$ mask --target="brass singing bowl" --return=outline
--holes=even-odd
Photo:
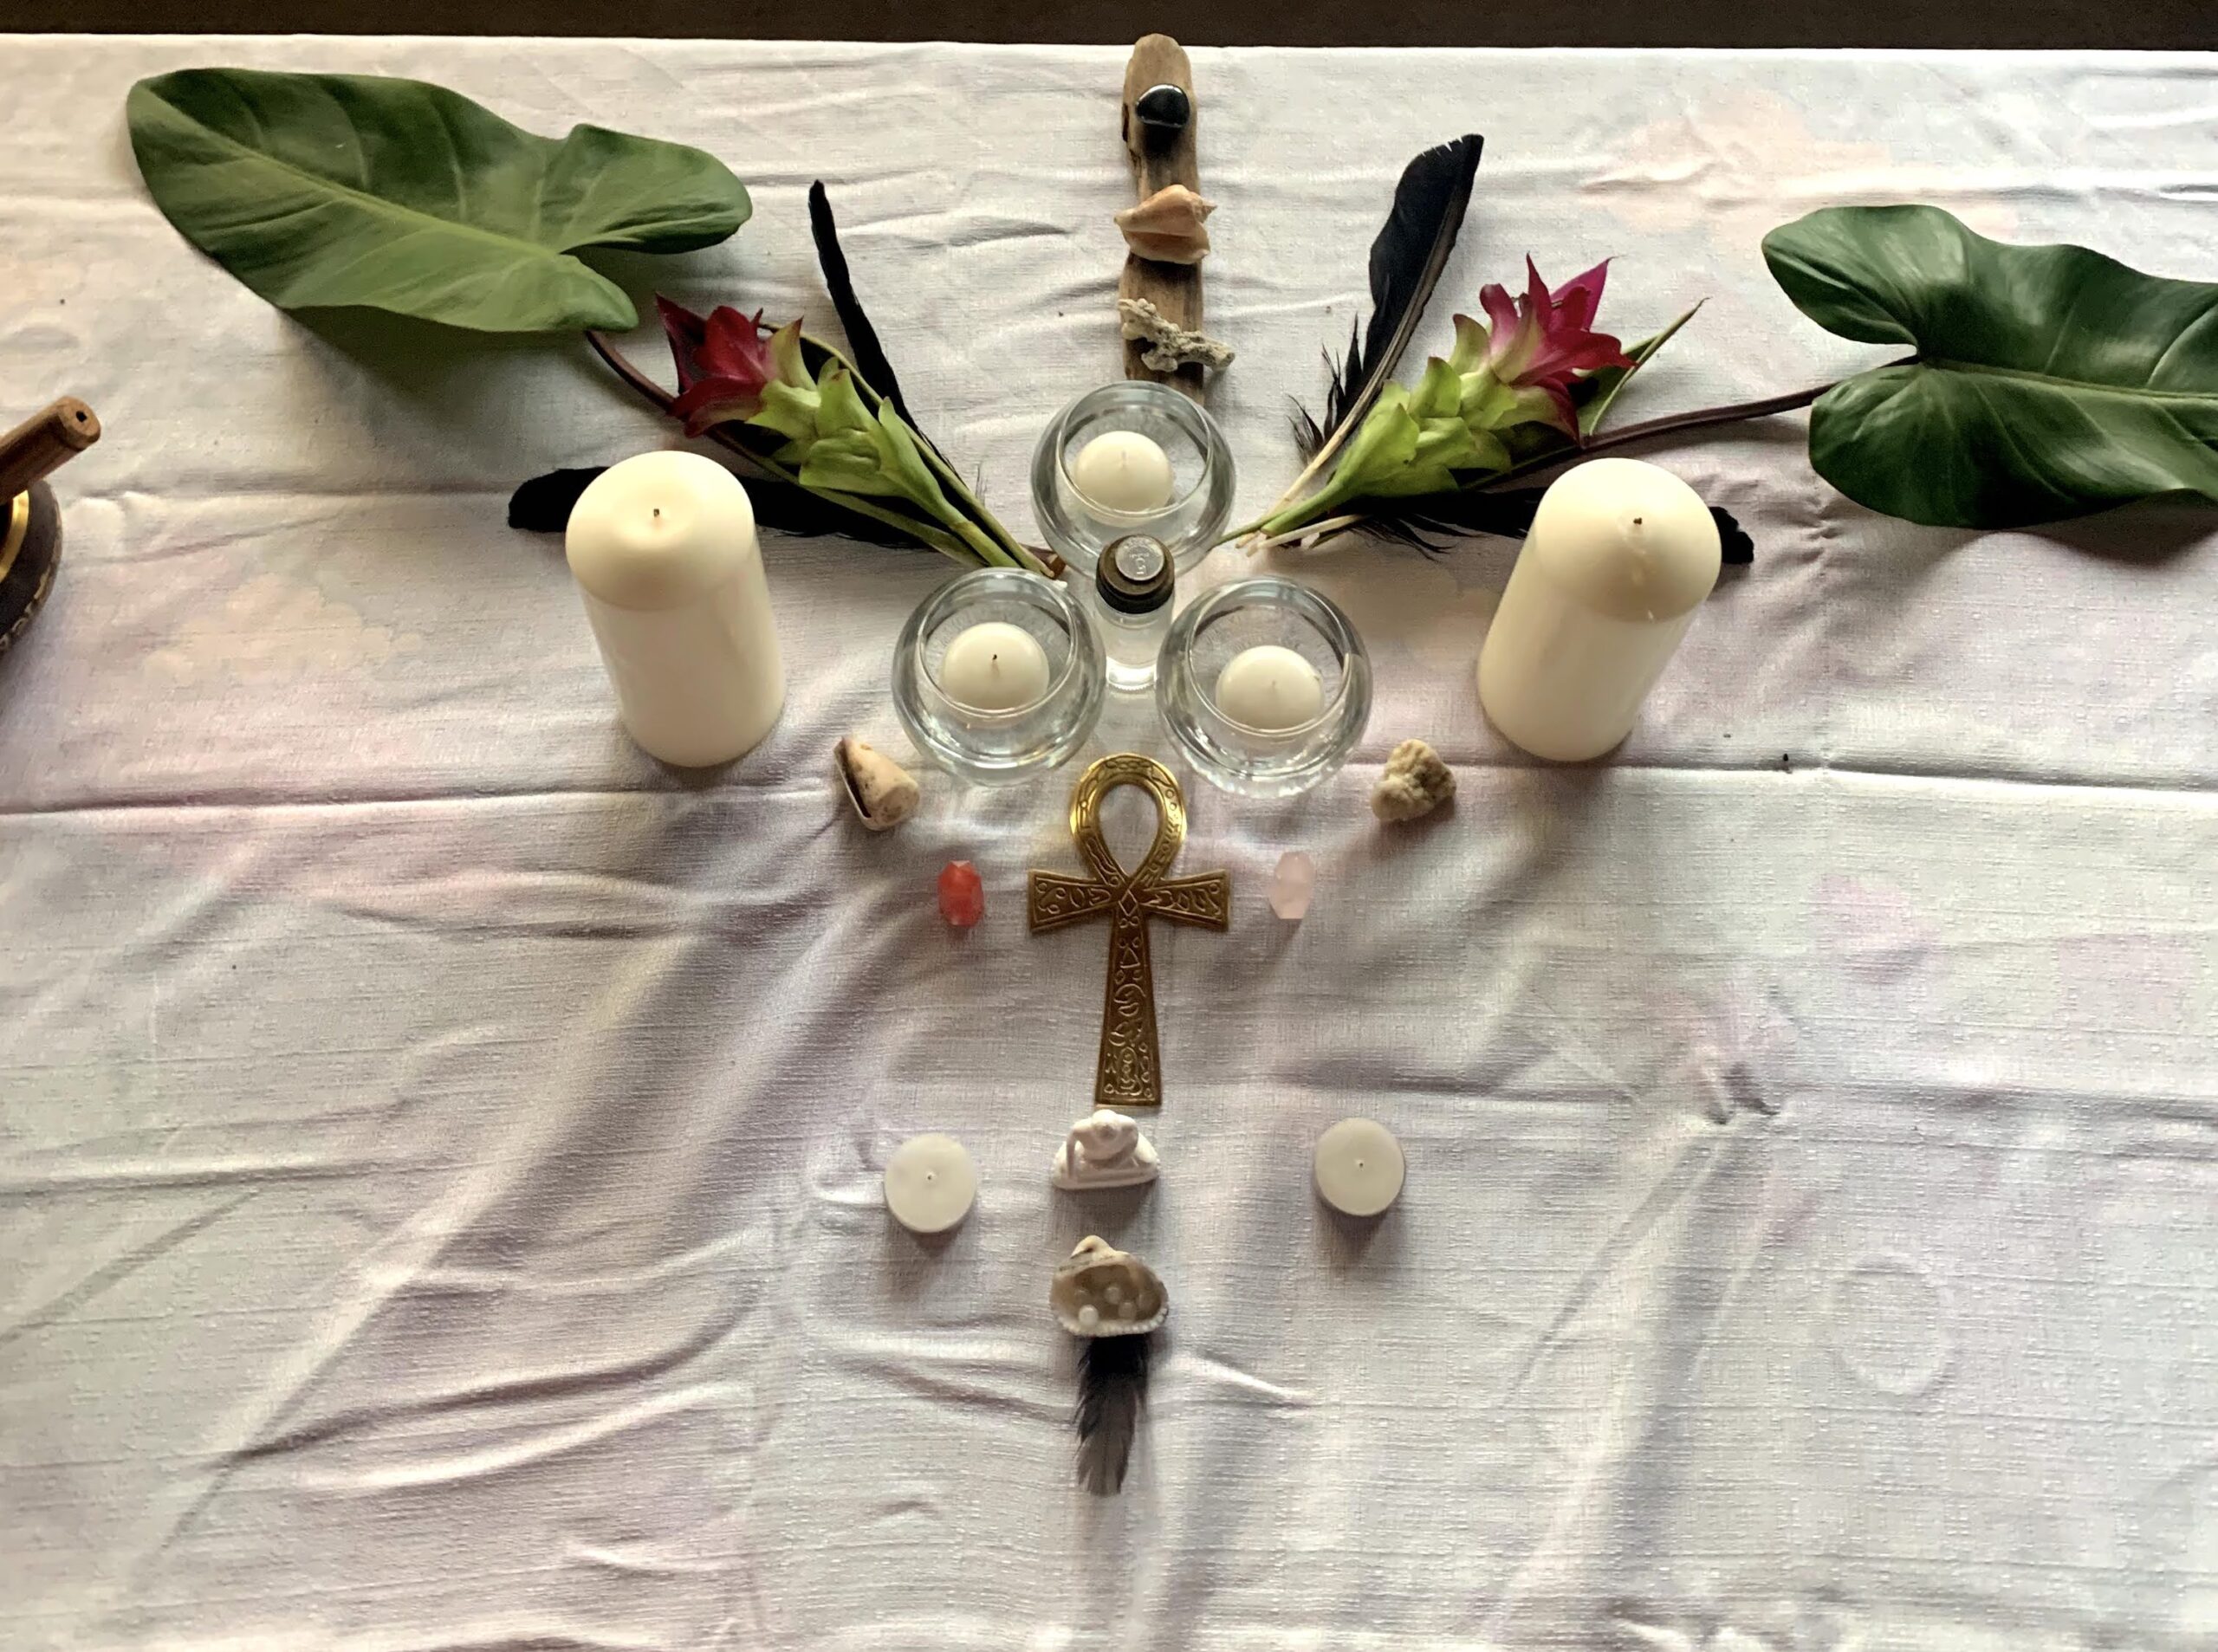
[[[5,521],[0,523],[0,654],[4,654],[39,612],[50,590],[60,550],[58,507],[49,493],[41,501],[34,498],[42,487],[36,483],[0,505]],[[31,544],[35,526],[42,533],[42,545],[36,547]]]
[[[0,537],[0,581],[3,581],[12,568],[28,536],[30,517],[30,496],[28,489],[12,497],[4,537]]]

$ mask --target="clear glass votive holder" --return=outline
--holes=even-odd
[[[1236,480],[1234,462],[1220,430],[1205,409],[1167,384],[1128,379],[1105,385],[1071,402],[1048,424],[1035,449],[1031,472],[1035,519],[1049,546],[1083,573],[1091,575],[1104,547],[1131,534],[1145,534],[1164,542],[1181,575],[1199,561],[1222,536],[1229,517]],[[1132,431],[1155,443],[1169,459],[1172,474],[1171,502],[1155,510],[1130,511],[1105,509],[1081,494],[1072,479],[1072,465],[1094,438],[1117,431]]]
[[[1062,585],[1022,569],[991,568],[967,572],[939,588],[914,610],[895,647],[892,685],[897,716],[918,750],[963,780],[989,785],[1014,782],[1063,764],[1084,745],[1099,719],[1106,690],[1102,645],[1076,598]],[[1037,699],[1007,709],[983,709],[963,703],[942,688],[941,670],[950,644],[970,627],[993,620],[1011,624],[1029,634],[1045,654],[1047,686]]]
[[[1227,792],[1257,798],[1287,797],[1310,790],[1340,768],[1365,731],[1371,709],[1373,685],[1367,652],[1346,613],[1324,597],[1284,577],[1261,576],[1227,583],[1196,599],[1174,621],[1158,660],[1156,700],[1163,722],[1179,751],[1206,781]],[[1267,731],[1240,722],[1220,709],[1214,696],[1227,663],[1248,649],[1274,644],[1298,654],[1319,676],[1323,709],[1313,717],[1293,728]]]

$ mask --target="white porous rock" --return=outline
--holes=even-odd
[[[1183,327],[1164,316],[1151,299],[1119,297],[1120,334],[1126,340],[1145,341],[1148,347],[1141,353],[1143,364],[1154,370],[1169,373],[1191,363],[1214,373],[1229,366],[1235,353],[1230,347],[1197,331]]]
[[[1411,739],[1401,742],[1392,751],[1371,795],[1372,812],[1383,821],[1407,821],[1422,817],[1453,798],[1456,789],[1455,775],[1434,749],[1422,740]]]
[[[1163,1325],[1168,1312],[1167,1292],[1160,1278],[1138,1257],[1115,1249],[1096,1235],[1082,1239],[1067,1260],[1057,1268],[1051,1283],[1050,1305],[1060,1323],[1072,1335],[1090,1338],[1144,1334]]]
[[[1159,1156],[1130,1117],[1103,1108],[1073,1124],[1055,1156],[1052,1174],[1054,1186],[1072,1191],[1127,1187],[1151,1182],[1159,1176]]]
[[[898,764],[859,739],[842,737],[835,748],[835,764],[846,794],[865,826],[874,832],[890,830],[911,816],[918,806],[921,793],[918,782]]]

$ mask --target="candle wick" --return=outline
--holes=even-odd
[[[1637,527],[1644,524],[1644,518],[1640,516],[1637,515],[1632,520],[1633,525]]]

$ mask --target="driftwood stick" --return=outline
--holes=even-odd
[[[1188,54],[1173,37],[1151,33],[1138,40],[1125,70],[1122,107],[1123,135],[1133,165],[1138,199],[1143,201],[1166,186],[1177,183],[1199,192],[1197,133],[1199,112]],[[1119,282],[1119,297],[1149,299],[1162,314],[1181,327],[1199,332],[1203,322],[1202,266],[1157,262],[1128,253]],[[1151,87],[1175,84],[1187,94],[1190,112],[1183,131],[1153,140],[1134,112],[1134,102]],[[1203,400],[1203,371],[1198,364],[1188,364],[1171,374],[1146,366],[1141,359],[1149,344],[1144,340],[1124,340],[1125,377],[1171,383],[1197,402]]]
[[[98,440],[102,431],[99,421],[88,405],[74,398],[62,397],[0,438],[0,502],[4,502],[41,480]]]

